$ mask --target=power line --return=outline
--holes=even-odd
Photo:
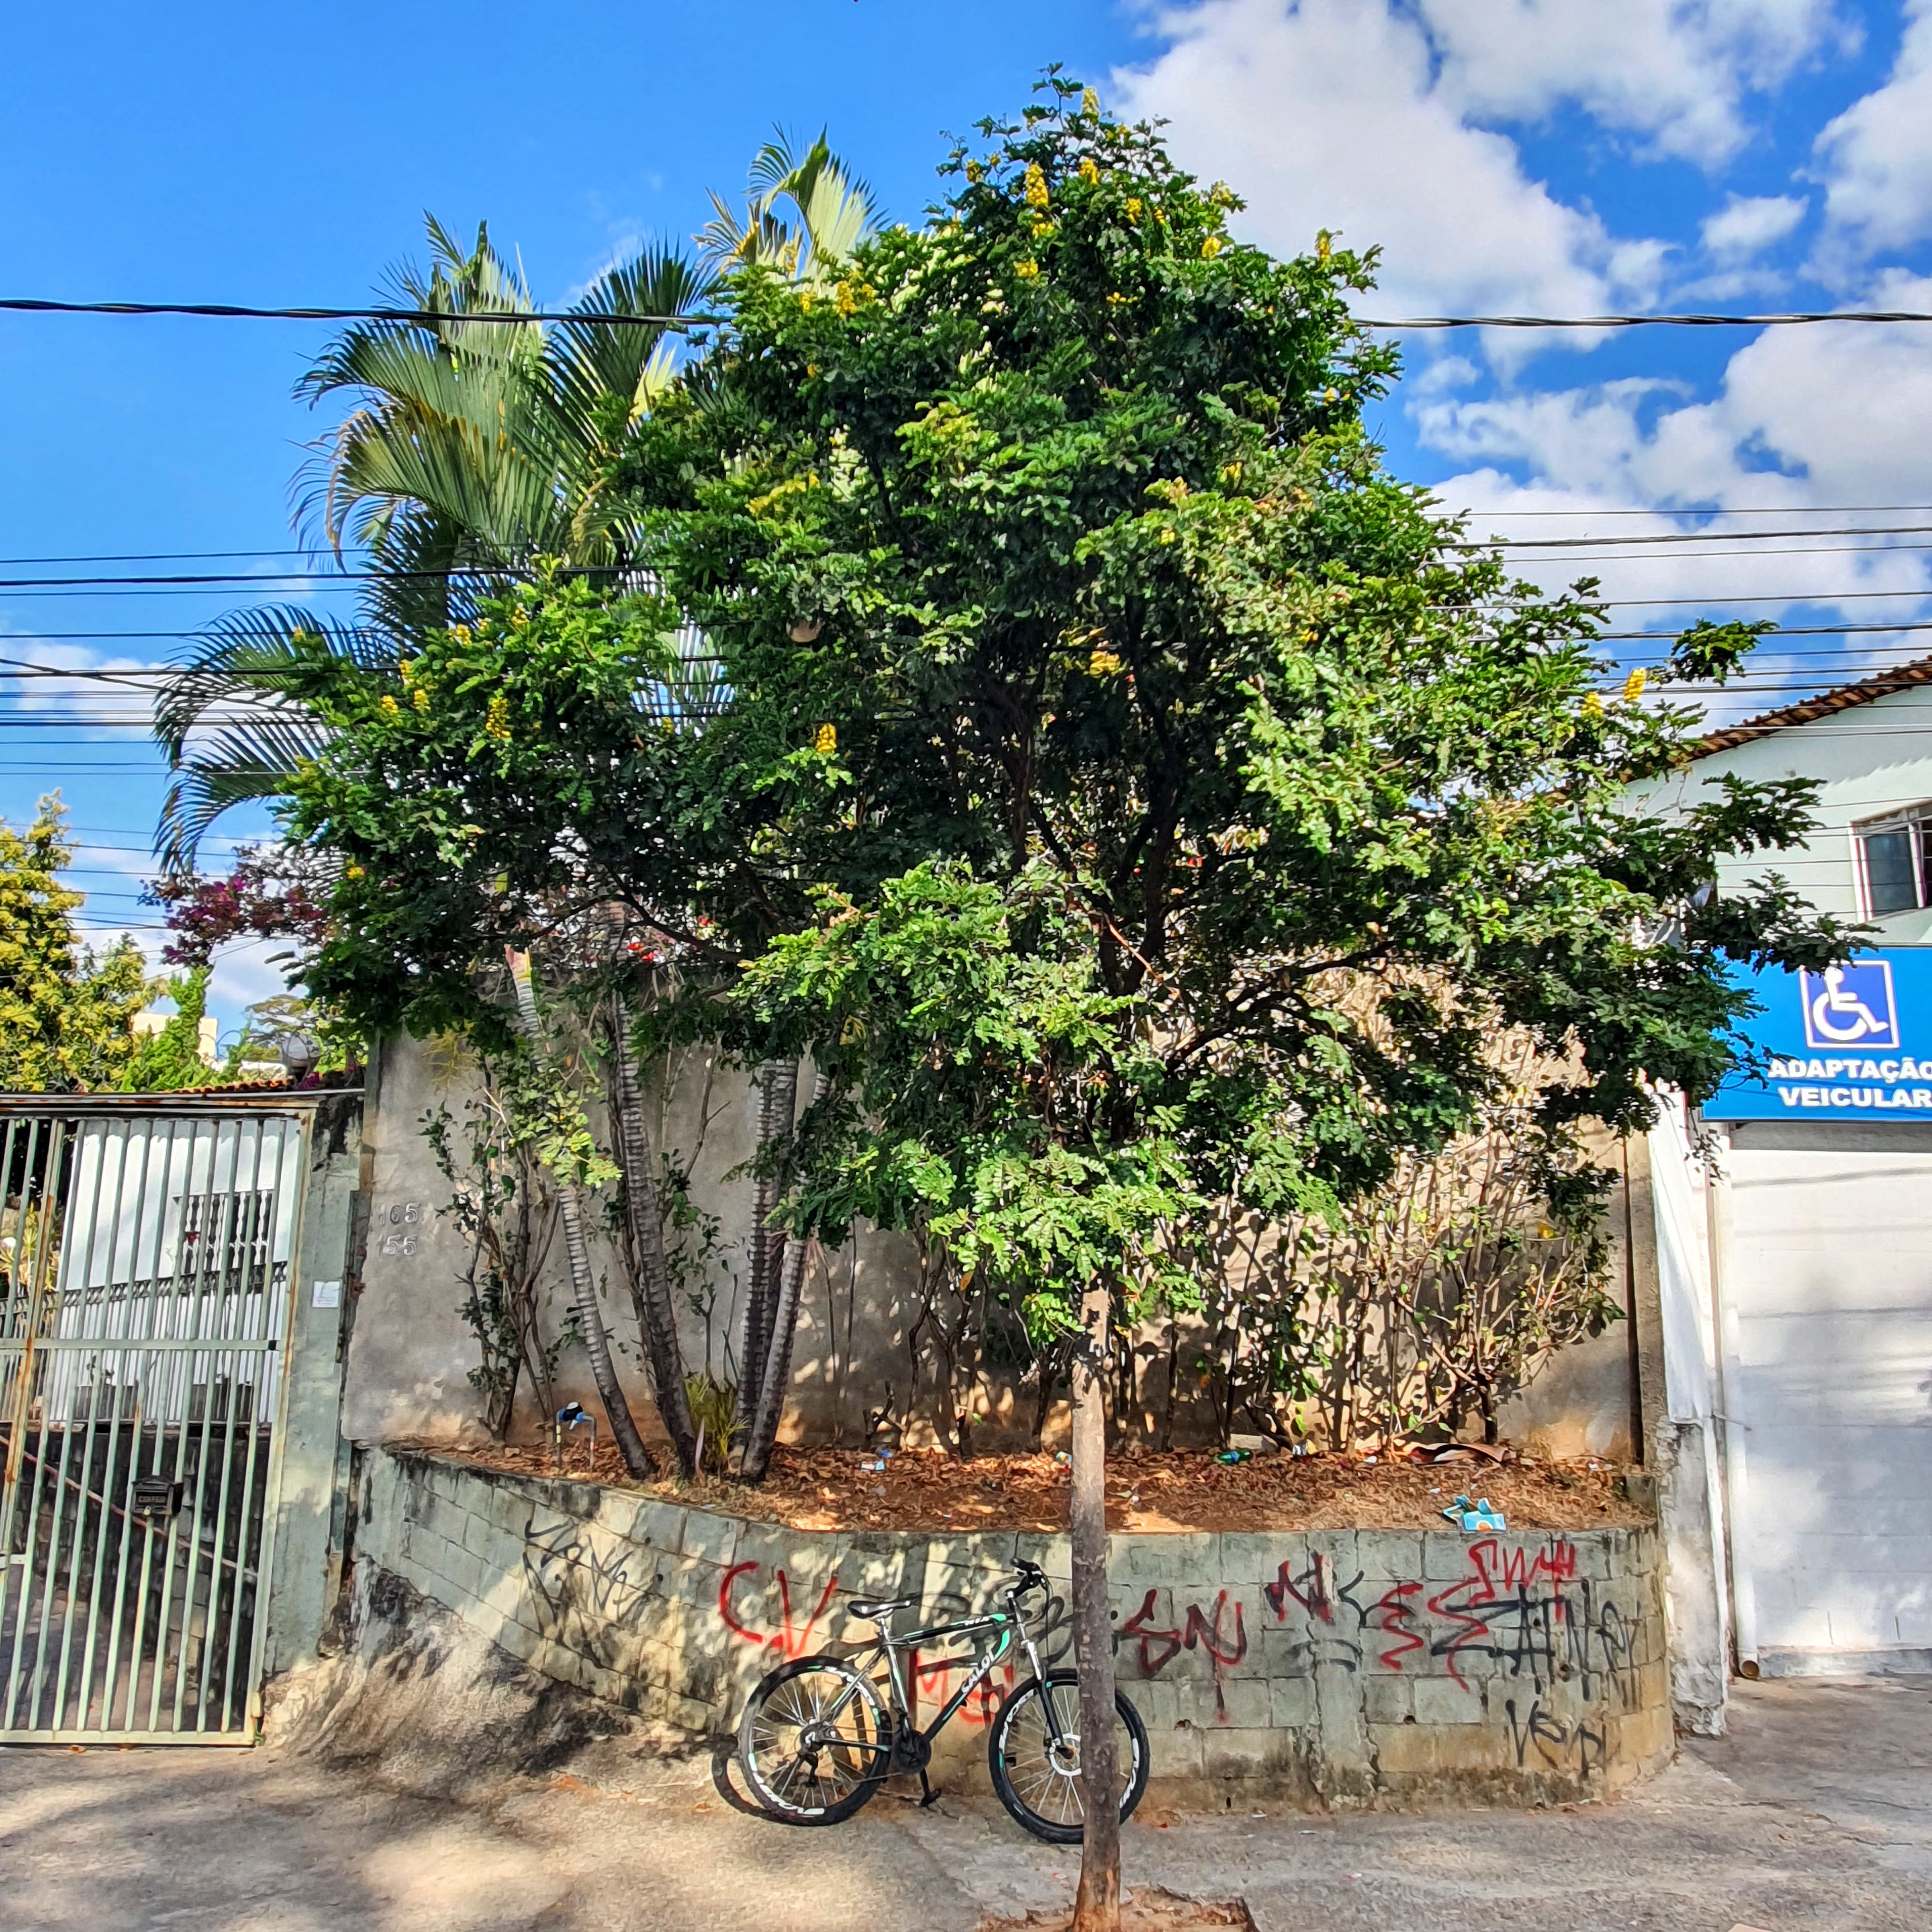
[[[1840,322],[1892,324],[1932,322],[1932,313],[1905,310],[1760,314],[1696,313],[1606,315],[1570,317],[1525,316],[1425,316],[1390,320],[1358,316],[1352,318],[1359,327],[1381,330],[1442,330],[1484,328],[1508,328],[1604,329],[1670,327],[1695,328],[1795,326]]]
[[[1724,532],[1706,530],[1663,532],[1628,536],[1525,538],[1500,538],[1480,542],[1460,542],[1444,547],[1460,550],[1630,547],[1724,540],[1742,544],[1786,538],[1838,536],[1932,535],[1932,525],[1858,526]]]
[[[272,306],[208,302],[80,302],[16,297],[0,298],[0,311],[22,314],[236,320],[388,322],[418,326],[549,324],[687,330],[727,324],[732,318],[718,314],[694,313],[680,316],[530,309],[454,312],[404,307]],[[1437,330],[1478,328],[1596,329],[1658,327],[1774,327],[1837,323],[1893,324],[1932,322],[1932,312],[1876,310],[1758,314],[1708,312],[1572,316],[1438,316],[1390,319],[1354,316],[1357,326],[1378,330]]]
[[[32,314],[100,315],[134,317],[175,316],[204,319],[392,322],[426,327],[473,324],[520,326],[550,323],[683,329],[722,324],[730,318],[707,313],[681,316],[541,310],[452,312],[401,307],[260,306],[221,303],[163,303],[117,301],[76,302],[29,298],[0,298],[0,311]]]
[[[1875,505],[1782,505],[1747,508],[1630,507],[1597,508],[1466,508],[1450,513],[1456,518],[1497,517],[1520,518],[1615,517],[1648,516],[1678,518],[1775,514],[1829,514],[1932,512],[1932,503]],[[14,560],[0,559],[0,564]]]

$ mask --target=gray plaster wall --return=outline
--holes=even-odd
[[[478,1358],[476,1340],[460,1314],[470,1247],[448,1211],[455,1186],[439,1168],[424,1124],[440,1109],[459,1123],[481,1090],[473,1064],[436,1046],[398,1037],[382,1046],[380,1103],[370,1111],[371,1201],[368,1245],[348,1360],[344,1430],[352,1442],[474,1444],[485,1439],[481,1399],[469,1379]],[[875,1408],[896,1377],[902,1394],[910,1369],[904,1342],[907,1298],[917,1284],[916,1262],[909,1241],[862,1228],[838,1255],[814,1256],[803,1297],[784,1436],[860,1439],[868,1405]],[[694,1199],[720,1226],[708,1316],[685,1308],[681,1334],[687,1365],[723,1375],[736,1312],[752,1185],[739,1172],[753,1152],[753,1096],[743,1075],[694,1053],[679,1060],[668,1088],[652,1094],[656,1142],[688,1166]],[[593,1236],[593,1254],[618,1368],[648,1438],[658,1426],[624,1271],[601,1230]],[[570,1348],[559,1364],[556,1394],[596,1405],[581,1349]],[[568,1300],[561,1242],[550,1253],[548,1334],[562,1332]],[[527,1388],[522,1393],[519,1427],[526,1435],[542,1425]],[[599,1228],[602,1206],[594,1202],[586,1220]]]
[[[1672,1751],[1655,1533],[1631,1529],[1496,1537],[1382,1532],[1114,1536],[1110,1549],[1118,1671],[1148,1726],[1156,1784],[1172,1801],[1232,1804],[1244,1794],[1328,1808],[1427,1801],[1540,1803],[1600,1796],[1659,1766]],[[1066,1593],[1065,1539],[1029,1534],[808,1533],[592,1485],[503,1474],[424,1452],[374,1452],[364,1462],[356,1548],[362,1579],[394,1577],[532,1672],[616,1706],[666,1736],[694,1745],[730,1734],[751,1688],[780,1662],[867,1636],[846,1614],[854,1594],[915,1595],[922,1622],[992,1605],[1018,1553],[1038,1560]],[[941,1733],[940,1760],[948,1777],[982,1779],[988,1702],[977,1698]],[[942,1702],[950,1666],[944,1653],[919,1659],[922,1709]],[[1048,1624],[1049,1656],[1066,1651],[1064,1605]],[[1004,1666],[988,1682],[994,1699],[1012,1682]]]
[[[470,1247],[446,1210],[454,1192],[422,1131],[426,1118],[442,1109],[458,1121],[478,1091],[475,1067],[436,1046],[398,1038],[382,1049],[379,1102],[370,1109],[370,1207],[368,1239],[347,1363],[344,1430],[355,1442],[474,1445],[484,1439],[480,1399],[468,1378],[478,1358],[476,1342],[460,1314]],[[930,1440],[940,1400],[930,1360],[916,1365],[909,1342],[920,1304],[918,1256],[909,1238],[862,1226],[837,1253],[815,1253],[806,1276],[784,1439],[862,1443],[870,1416],[886,1404],[915,1416],[912,1440]],[[652,1095],[656,1142],[688,1167],[694,1201],[718,1222],[722,1239],[706,1278],[711,1293],[708,1316],[686,1309],[682,1337],[688,1365],[724,1373],[741,1282],[751,1185],[740,1171],[753,1152],[753,1097],[744,1076],[695,1053],[676,1063],[668,1083]],[[1615,1330],[1561,1354],[1504,1414],[1505,1434],[1550,1455],[1629,1455],[1633,1444],[1628,1340]],[[621,1375],[647,1438],[658,1428],[623,1271],[608,1243],[596,1243],[606,1317]],[[991,1407],[976,1438],[988,1448],[1030,1442],[1036,1396],[1030,1389],[994,1375],[985,1390]],[[596,1406],[581,1350],[568,1349],[559,1365],[557,1395]],[[550,1254],[549,1333],[561,1333],[568,1298],[560,1246]],[[526,1388],[517,1432],[532,1438],[543,1424]],[[1048,1408],[1046,1439],[1057,1445],[1065,1424],[1064,1402]],[[1178,1420],[1176,1440],[1190,1440],[1189,1395]]]

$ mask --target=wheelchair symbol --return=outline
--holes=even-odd
[[[1899,1046],[1889,962],[1871,961],[1852,965],[1828,967],[1821,975],[1801,973],[1807,1043],[1814,1047],[1861,1046],[1894,1049]]]

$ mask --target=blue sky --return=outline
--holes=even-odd
[[[342,4],[21,9],[0,38],[0,293],[66,297],[352,303],[399,257],[418,252],[423,210],[516,248],[539,295],[560,299],[644,238],[688,235],[776,122],[830,133],[899,219],[919,218],[947,131],[1021,104],[1039,68],[1059,59],[1123,112],[1165,115],[1178,158],[1247,197],[1246,236],[1286,252],[1325,226],[1385,248],[1384,284],[1365,314],[1932,306],[1932,0],[984,0],[969,10],[903,0],[716,0],[704,8]],[[1748,526],[1932,521],[1838,508],[1932,504],[1932,327],[1412,340],[1408,380],[1378,420],[1397,468],[1475,512],[1482,534],[1631,533]],[[309,325],[0,317],[0,557],[275,550],[290,544],[290,484],[318,424],[290,391],[326,332]],[[1664,560],[1522,556],[1549,582],[1594,570],[1639,628],[1733,607],[1799,625],[1932,619],[1922,537],[1681,547]],[[79,827],[89,925],[110,930],[152,920],[135,900],[162,782],[136,728],[134,699],[0,681],[0,812],[18,823],[57,784]],[[187,631],[246,592],[133,587],[116,592],[0,588],[0,656],[69,668],[156,661]],[[1757,704],[1790,694],[1778,682],[1898,658],[1915,634],[1867,632],[1793,640],[1761,675]],[[277,985],[259,950],[224,962],[217,988],[224,1018]],[[232,567],[220,562],[0,567],[2,577]]]

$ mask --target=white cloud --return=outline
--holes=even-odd
[[[1112,96],[1130,116],[1166,116],[1176,156],[1203,177],[1224,177],[1250,202],[1243,231],[1278,254],[1304,251],[1322,227],[1340,230],[1349,246],[1385,245],[1384,274],[1375,307],[1396,313],[1529,310],[1574,314],[1649,297],[1662,264],[1659,244],[1616,240],[1594,214],[1566,205],[1525,172],[1514,144],[1502,134],[1468,124],[1463,99],[1445,82],[1418,20],[1376,0],[1205,0],[1157,16],[1167,49],[1148,68],[1115,73]]]
[[[1712,164],[1736,152],[1748,136],[1742,109],[1747,92],[1774,86],[1832,28],[1832,0],[1418,0],[1418,9],[1442,56],[1443,85],[1475,117],[1537,120],[1572,102],[1606,126],[1642,135],[1653,152]]]
[[[1923,505],[1929,500],[1922,425],[1932,415],[1932,340],[1908,326],[1766,329],[1732,356],[1714,398],[1678,402],[1674,385],[1632,380],[1492,399],[1420,398],[1411,411],[1426,443],[1472,467],[1437,490],[1446,506],[1482,509],[1475,534],[1633,536],[1694,526],[1676,506],[1732,510]],[[1560,557],[1526,568],[1548,585],[1592,571],[1620,598],[1766,597],[1828,604],[1848,592],[1907,592],[1898,604],[1860,597],[1844,606],[1862,622],[1917,614],[1910,599],[1932,595],[1924,536],[1908,536],[1888,546],[1842,537],[1780,538],[1748,546],[1687,544],[1639,558],[1610,552],[1586,566]],[[1793,526],[1932,524],[1932,514],[1794,515]],[[1880,285],[1887,307],[1932,307],[1932,282],[1898,276]],[[1780,519],[1736,516],[1716,520],[1714,532],[1780,526]],[[1650,512],[1649,514],[1547,518],[1521,513],[1551,510]],[[1776,616],[1777,600],[1755,609]]]
[[[1831,233],[1821,255],[1821,268],[1842,272],[1845,261],[1881,250],[1902,246],[1932,234],[1932,0],[1906,0],[1906,26],[1899,53],[1888,80],[1828,124],[1816,143],[1826,182],[1826,210]]]
[[[1724,208],[1705,219],[1700,228],[1703,244],[1711,254],[1728,262],[1741,261],[1784,238],[1802,220],[1808,205],[1804,199],[1793,196],[1742,196],[1731,194]]]

